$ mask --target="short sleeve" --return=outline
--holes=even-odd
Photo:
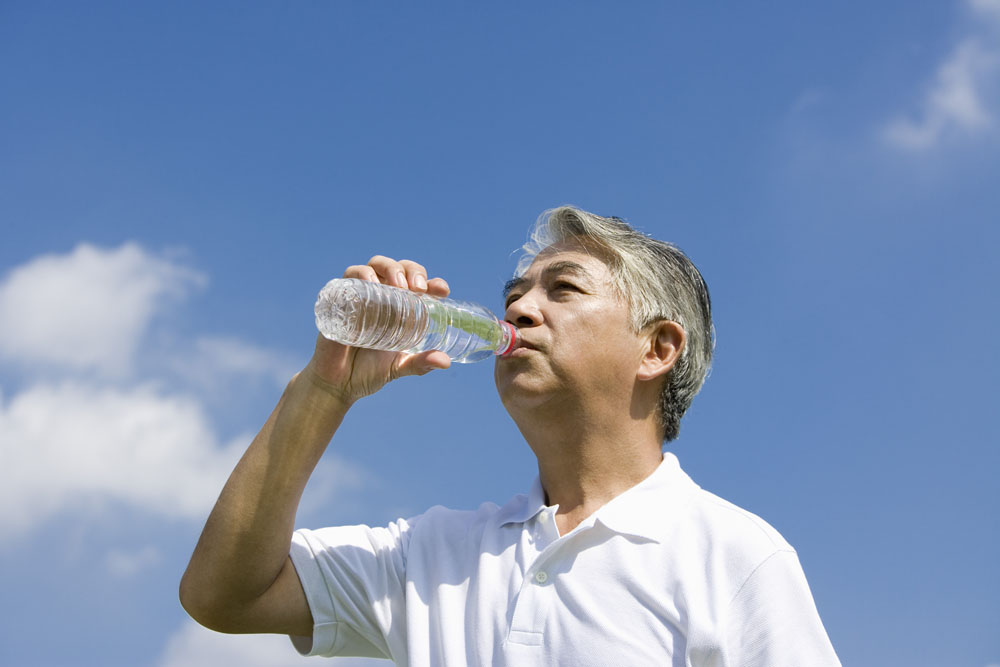
[[[772,554],[755,569],[734,597],[728,611],[726,637],[727,664],[758,667],[839,667],[840,663],[823,626],[796,553],[792,550],[779,550]]]
[[[365,656],[405,661],[406,641],[405,604],[406,556],[410,532],[415,521],[401,519],[385,527],[345,526],[312,530],[298,530],[293,534],[290,556],[302,584],[314,620],[313,637],[291,637],[296,649],[304,655],[341,656]]]

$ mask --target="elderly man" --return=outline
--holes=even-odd
[[[540,217],[515,276],[505,287],[505,319],[519,329],[520,342],[509,356],[496,360],[495,379],[500,398],[538,459],[538,477],[528,492],[500,507],[488,502],[471,512],[437,508],[384,527],[352,526],[292,532],[296,509],[307,480],[351,404],[395,378],[449,367],[449,358],[437,350],[413,355],[350,348],[319,338],[312,361],[290,383],[273,413],[234,471],[209,519],[180,586],[183,605],[198,622],[219,631],[284,633],[305,654],[376,656],[411,665],[600,665],[825,666],[839,663],[818,615],[794,549],[765,521],[699,488],[661,446],[677,436],[681,418],[706,378],[714,345],[709,293],[697,269],[679,249],[637,232],[622,221],[563,206]],[[449,286],[414,262],[375,257],[367,265],[349,267],[345,275],[444,296]]]

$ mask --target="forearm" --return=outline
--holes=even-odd
[[[181,584],[181,600],[189,611],[203,615],[238,609],[250,604],[270,587],[286,563],[298,504],[308,480],[350,404],[308,369],[292,379],[273,412],[232,473],[207,521]]]

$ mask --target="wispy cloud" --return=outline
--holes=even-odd
[[[963,37],[939,66],[917,110],[913,113],[902,115],[890,121],[884,129],[884,138],[890,146],[909,151],[921,151],[935,147],[952,136],[980,134],[994,127],[995,115],[991,102],[996,91],[995,75],[1000,65],[1000,37],[997,30],[1000,19],[1000,2],[996,0],[970,0],[967,5],[974,20]]]
[[[244,667],[289,667],[311,664],[313,659],[302,658],[295,650],[287,637],[272,635],[228,635],[212,632],[192,622],[187,622],[169,640],[157,667],[216,667],[220,665],[232,664]],[[342,667],[382,667],[391,664],[384,660],[361,658],[337,658],[333,664]]]
[[[136,348],[157,310],[161,309],[165,298],[182,296],[193,287],[204,284],[206,278],[199,272],[151,254],[136,244],[130,242],[112,250],[81,243],[69,254],[41,256],[11,271],[0,285],[0,360],[26,367],[55,367],[65,370],[89,371],[108,376],[121,376],[130,373]]]
[[[170,361],[173,371],[194,385],[213,392],[228,381],[245,381],[259,378],[283,387],[300,367],[286,354],[233,337],[225,336],[205,336],[197,339],[191,349],[171,357]]]
[[[993,120],[982,99],[981,89],[987,74],[994,69],[997,62],[996,54],[983,45],[979,40],[970,38],[960,44],[939,69],[936,78],[923,103],[923,107],[916,120],[901,117],[894,120],[886,127],[885,138],[891,145],[908,150],[920,150],[935,146],[948,134],[956,131],[970,133],[990,127]]]
[[[113,549],[106,554],[105,562],[108,572],[118,578],[127,578],[132,577],[149,568],[160,564],[163,558],[161,551],[153,546],[147,546],[136,550]]]
[[[1000,22],[1000,0],[970,0],[969,5],[973,10],[985,18]]]

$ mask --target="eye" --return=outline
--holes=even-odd
[[[563,281],[558,281],[552,286],[556,290],[566,290],[579,291],[579,288],[575,285],[571,283]]]
[[[504,308],[505,310],[511,306],[519,297],[521,296],[517,294],[513,294],[508,296],[504,303]]]

